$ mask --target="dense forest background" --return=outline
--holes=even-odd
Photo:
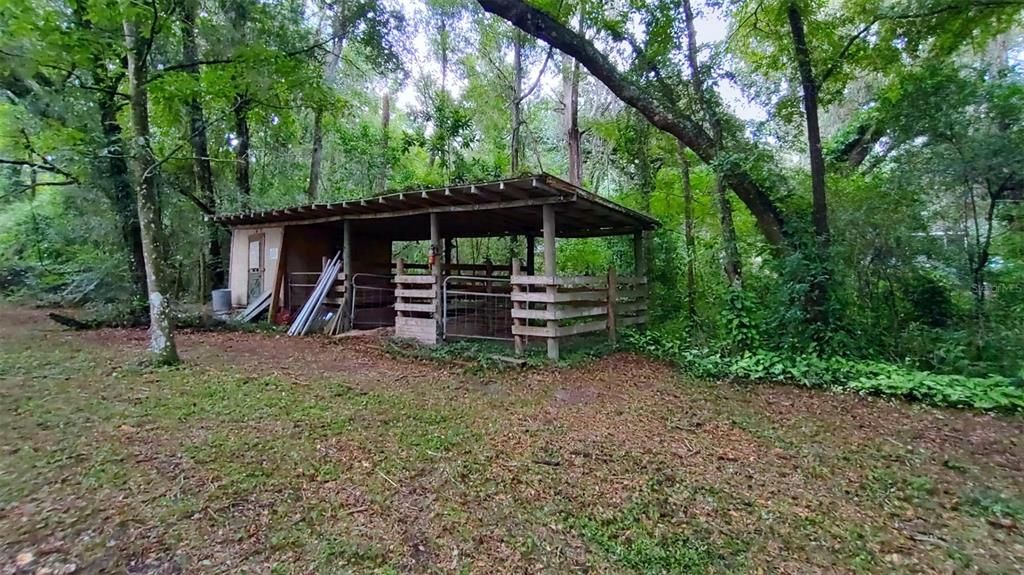
[[[655,2],[386,0],[6,0],[0,10],[0,287],[8,296],[90,307],[107,314],[151,304],[155,325],[166,319],[162,301],[200,302],[224,282],[225,231],[207,223],[203,215],[377,195],[392,190],[547,171],[657,217],[663,224],[652,240],[652,330],[630,339],[640,349],[672,357],[699,372],[817,383],[858,376],[870,364],[876,386],[945,403],[1000,407],[1012,396],[1020,404],[1024,361],[1024,96],[1021,2],[1013,0],[659,0]],[[560,269],[598,272],[631,256],[623,240],[559,240]],[[508,240],[479,240],[459,252],[508,259]]]

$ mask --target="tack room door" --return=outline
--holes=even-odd
[[[259,234],[250,236],[248,242],[248,273],[247,290],[248,302],[252,302],[260,296],[264,290],[263,282],[265,269],[264,254],[264,234]]]

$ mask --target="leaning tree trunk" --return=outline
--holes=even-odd
[[[697,40],[694,15],[690,0],[682,0],[686,28],[687,44],[687,61],[691,77],[691,82],[699,104],[709,125],[716,157],[722,152],[724,138],[717,105],[707,95],[703,76],[699,66]],[[730,288],[741,288],[742,271],[736,231],[733,218],[733,209],[729,198],[724,175],[715,173],[715,194],[722,234],[723,268]]]
[[[637,110],[654,126],[681,141],[703,161],[710,164],[717,159],[717,150],[711,137],[691,116],[677,106],[677,100],[665,102],[657,95],[652,93],[636,79],[619,70],[615,63],[597,48],[595,44],[531,3],[523,0],[475,0],[483,9],[504,19],[521,30],[543,41],[575,59],[594,77],[625,103]],[[777,254],[782,254],[790,238],[782,212],[768,191],[742,163],[730,162],[723,167],[723,176],[732,190],[750,210],[766,240]]]
[[[579,99],[579,63],[567,56],[563,56],[562,76],[563,84],[563,104],[564,108],[563,119],[568,151],[568,177],[570,182],[580,187],[582,180],[581,135],[578,121]]]
[[[140,42],[136,25],[126,17],[123,23],[126,47],[130,106],[134,138],[132,161],[136,187],[136,195],[146,273],[150,314],[150,350],[154,363],[161,365],[173,364],[179,361],[175,345],[169,299],[162,290],[163,263],[160,257],[159,226],[155,180],[156,162],[151,149],[145,55],[148,51]]]
[[[209,156],[205,114],[197,93],[194,92],[189,99],[186,109],[189,132],[189,138],[192,151],[194,177],[199,190],[199,196],[204,204],[212,208],[216,205],[216,198],[212,166]],[[182,4],[181,27],[182,31],[183,61],[187,66],[185,70],[193,79],[198,87],[199,80],[198,54],[196,24],[199,7],[199,0],[184,0]],[[209,237],[207,247],[206,267],[205,274],[210,287],[223,287],[226,281],[222,259],[220,236],[221,231],[218,225],[211,222],[208,226],[207,232]]]
[[[814,267],[811,271],[807,300],[808,318],[813,325],[824,325],[828,320],[828,291],[830,280],[829,261],[830,239],[826,193],[826,170],[822,147],[819,120],[818,85],[814,75],[809,47],[806,40],[803,19],[799,8],[795,2],[790,2],[788,9],[788,17],[797,66],[801,80],[806,121],[812,189],[812,217],[815,239]]]
[[[722,234],[723,260],[723,267],[730,287],[739,288],[742,284],[742,271],[737,236],[733,219],[733,210],[723,178],[716,176],[715,180],[716,192],[716,199],[718,204],[720,223]]]
[[[694,232],[694,217],[693,194],[689,161],[685,147],[680,143],[679,148],[683,193],[683,215],[684,219],[683,226],[686,263],[686,279],[687,311],[691,324],[695,323],[697,318],[696,301],[697,294],[695,268],[696,252]]]

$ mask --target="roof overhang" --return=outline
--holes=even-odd
[[[442,234],[449,237],[478,237],[516,235],[540,235],[542,228],[541,206],[552,205],[556,212],[556,235],[563,237],[590,237],[626,234],[657,228],[659,224],[655,219],[594,194],[549,174],[538,175],[481,183],[452,185],[441,188],[407,191],[363,199],[304,205],[286,208],[220,215],[208,219],[233,228],[312,225],[351,220],[358,232],[398,239],[429,239],[429,217],[436,213],[441,219]]]

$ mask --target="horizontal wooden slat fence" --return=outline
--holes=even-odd
[[[616,332],[619,327],[646,323],[647,294],[646,278],[631,276],[618,278],[613,268],[604,276],[553,276],[521,275],[521,263],[515,261],[511,283],[513,331],[517,352],[522,353],[528,338],[558,339],[583,334],[608,331],[610,340],[616,341]]]
[[[616,311],[617,325],[623,327],[647,323],[648,287],[646,277],[627,276],[618,278],[617,285]]]
[[[395,279],[395,336],[415,339],[426,344],[437,344],[443,335],[476,337],[482,335],[472,331],[463,334],[446,323],[469,313],[469,303],[505,297],[511,303],[511,332],[518,354],[523,351],[529,338],[559,341],[563,338],[606,331],[612,343],[617,340],[617,332],[620,328],[647,323],[648,280],[642,276],[618,276],[613,268],[605,276],[522,275],[522,264],[516,259],[511,267],[511,276],[506,280],[496,278],[463,276],[448,276],[444,285],[438,285],[436,275],[407,274],[407,264],[399,261]],[[549,346],[549,353],[556,360],[558,346]],[[488,336],[500,339],[500,335],[488,332]],[[450,301],[444,301],[445,292],[451,296]]]
[[[511,270],[510,265],[500,264],[478,264],[454,263],[442,264],[445,275],[509,277]],[[415,270],[430,271],[430,265],[425,263],[417,263],[405,262],[404,267],[406,272]]]
[[[406,274],[404,262],[397,260],[397,273],[394,278],[395,290],[395,333],[396,337],[415,339],[430,346],[438,343],[436,312],[437,308],[436,300],[440,286],[436,286],[436,278],[432,275],[418,275]]]

